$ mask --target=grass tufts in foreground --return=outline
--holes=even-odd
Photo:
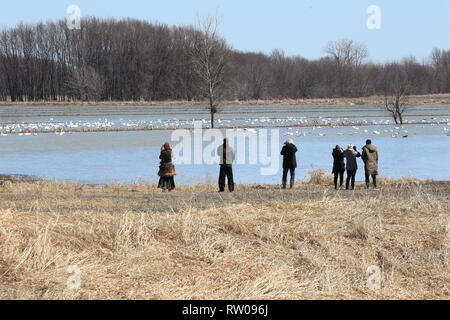
[[[450,282],[449,257],[450,182],[422,182],[414,179],[385,180],[379,189],[364,190],[360,185],[355,192],[333,190],[331,186],[320,185],[324,179],[315,179],[311,183],[298,185],[294,190],[282,190],[277,186],[255,185],[239,186],[235,194],[219,194],[214,186],[181,187],[171,194],[163,194],[152,185],[137,184],[100,187],[42,182],[38,184],[6,183],[0,187],[0,299],[326,299],[449,299]],[[382,285],[380,291],[367,288],[367,268],[376,265],[382,272]],[[68,267],[76,265],[81,269],[81,290],[67,289]]]

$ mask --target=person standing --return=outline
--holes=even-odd
[[[338,145],[336,145],[335,150],[334,148],[332,153],[333,159],[333,168],[332,172],[334,175],[334,184],[336,191],[338,188],[338,178],[339,180],[339,185],[342,189],[345,170],[344,153],[344,152],[343,148]]]
[[[218,154],[220,158],[220,162],[219,185],[219,192],[224,192],[225,190],[226,179],[227,179],[229,192],[234,192],[235,184],[234,186],[233,170],[232,165],[235,159],[235,154],[233,148],[229,144],[228,139],[224,139],[222,145],[218,149]]]
[[[160,159],[161,160],[158,175],[160,178],[158,186],[164,193],[167,189],[169,192],[176,188],[175,187],[174,177],[176,174],[175,167],[172,162],[172,148],[169,143],[165,143],[161,148]]]
[[[350,144],[343,154],[346,159],[346,167],[347,173],[346,186],[346,190],[349,190],[350,186],[350,181],[351,183],[351,189],[353,190],[355,189],[355,185],[356,173],[358,169],[357,160],[357,158],[361,157],[361,154],[359,153],[354,145]]]
[[[379,156],[377,146],[373,145],[371,140],[366,140],[366,144],[363,148],[362,156],[365,166],[365,174],[366,188],[370,188],[370,177],[372,177],[374,188],[378,187],[377,186],[378,163]]]
[[[295,182],[295,173],[297,166],[296,154],[298,150],[294,143],[292,139],[288,139],[282,149],[281,154],[283,157],[283,172],[282,183],[283,189],[287,189],[287,179],[288,171],[290,174],[290,188],[293,189]]]

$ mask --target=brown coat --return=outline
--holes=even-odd
[[[379,159],[378,151],[376,146],[372,144],[370,144],[363,147],[363,151],[362,158],[365,164],[365,169],[367,174],[374,175],[378,175],[378,157]]]
[[[159,169],[158,176],[165,178],[176,176],[176,172],[175,167],[172,162],[172,154],[171,150],[162,150],[160,156],[161,161]]]

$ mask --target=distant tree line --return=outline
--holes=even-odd
[[[427,62],[419,62],[412,56],[401,61],[377,64],[368,61],[369,54],[365,45],[348,40],[331,41],[324,50],[325,56],[314,61],[297,56],[286,56],[282,51],[276,50],[269,54],[235,51],[215,32],[210,31],[218,48],[214,50],[199,46],[199,40],[208,45],[205,39],[211,36],[206,29],[191,27],[172,27],[132,19],[120,20],[92,18],[83,18],[80,30],[69,30],[64,21],[42,23],[30,25],[24,24],[0,31],[0,100],[23,101],[128,101],[201,100],[206,99],[205,84],[215,85],[220,80],[220,86],[214,87],[214,96],[229,100],[359,97],[377,94],[386,96],[386,104],[395,105],[395,96],[413,94],[450,93],[450,51],[435,49]],[[220,68],[220,77],[204,73]],[[215,61],[215,69],[210,66],[209,61]],[[220,59],[215,55],[219,49],[221,53]]]

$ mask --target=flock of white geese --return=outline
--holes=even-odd
[[[406,125],[419,125],[424,129],[428,127],[436,127],[441,128],[443,134],[450,136],[450,118],[437,118],[423,119],[419,121],[405,121],[405,125],[397,125],[391,120],[354,120],[346,118],[339,119],[318,117],[313,119],[302,117],[275,118],[261,117],[262,118],[230,119],[216,119],[216,128],[241,128],[244,134],[262,133],[257,128],[283,128],[284,136],[314,136],[323,137],[329,135],[356,135],[360,134],[369,135],[386,135],[395,138],[401,137],[406,138],[410,135]],[[63,135],[67,133],[80,132],[135,130],[165,130],[187,128],[193,128],[195,123],[201,123],[205,128],[209,127],[210,121],[203,119],[192,119],[188,120],[170,119],[164,120],[160,119],[154,120],[126,120],[122,118],[115,120],[102,119],[71,121],[56,121],[53,117],[48,120],[30,123],[26,122],[14,123],[0,123],[0,136],[16,135],[21,136],[27,136],[52,133],[58,135]],[[372,126],[376,126],[377,130],[373,130]],[[336,129],[330,132],[330,128]]]

